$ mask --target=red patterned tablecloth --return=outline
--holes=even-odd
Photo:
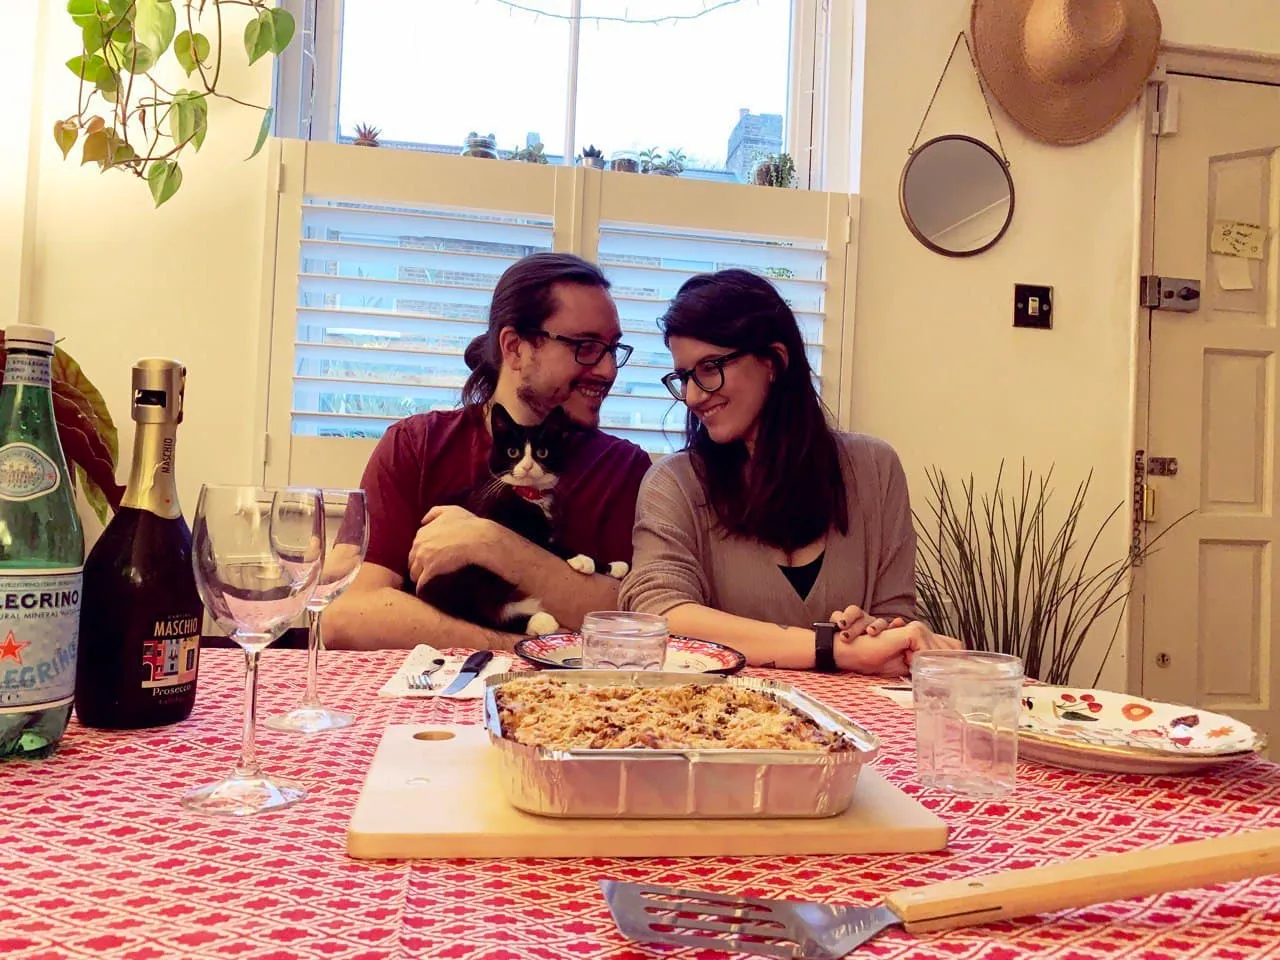
[[[596,882],[606,876],[740,893],[865,903],[897,887],[1280,825],[1280,766],[1252,759],[1195,777],[1091,775],[1022,763],[1016,793],[1006,801],[977,801],[922,789],[913,782],[911,714],[880,696],[861,678],[778,673],[866,723],[886,741],[879,770],[950,823],[953,838],[945,853],[875,856],[364,862],[345,857],[345,828],[382,729],[391,722],[479,722],[480,702],[384,700],[374,694],[404,654],[329,654],[322,664],[322,696],[360,717],[353,729],[307,737],[261,731],[260,750],[268,770],[306,782],[311,794],[296,807],[242,821],[191,817],[176,802],[184,790],[227,773],[239,736],[242,663],[238,650],[206,650],[203,658],[199,697],[192,720],[172,728],[109,734],[73,725],[59,753],[46,761],[0,763],[0,955],[28,958],[110,958],[116,960],[199,958],[374,960],[385,958],[567,958],[718,957],[718,952],[645,947],[622,940],[610,918]],[[1280,876],[1134,901],[1128,901],[916,939],[893,929],[863,948],[859,955],[883,958],[1219,958],[1235,960],[1280,956]],[[271,649],[263,657],[260,717],[291,708],[299,695],[304,653]]]

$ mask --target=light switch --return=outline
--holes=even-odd
[[[1052,329],[1052,287],[1048,286],[1024,284],[1015,284],[1015,297],[1014,326],[1041,329]]]

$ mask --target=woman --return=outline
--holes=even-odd
[[[733,269],[691,278],[681,288],[660,324],[676,370],[662,381],[688,407],[685,450],[654,465],[641,488],[634,538],[634,567],[619,593],[623,608],[666,615],[672,632],[725,643],[742,651],[753,665],[901,675],[915,650],[960,647],[958,641],[935,635],[914,617],[915,538],[904,472],[895,451],[879,439],[832,431],[812,381],[801,333],[792,311],[769,282],[747,271]],[[841,629],[831,647],[821,643],[811,624],[829,619]]]

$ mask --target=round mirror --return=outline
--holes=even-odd
[[[1014,185],[1005,162],[984,142],[962,135],[947,135],[928,141],[912,154],[903,170],[900,183],[900,206],[906,224],[920,242],[937,253],[955,257],[973,256],[992,247],[1008,229],[1014,211]]]

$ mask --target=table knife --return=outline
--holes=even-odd
[[[481,673],[493,658],[492,650],[476,651],[467,658],[455,679],[441,692],[440,696],[449,696],[458,694],[474,679]]]

